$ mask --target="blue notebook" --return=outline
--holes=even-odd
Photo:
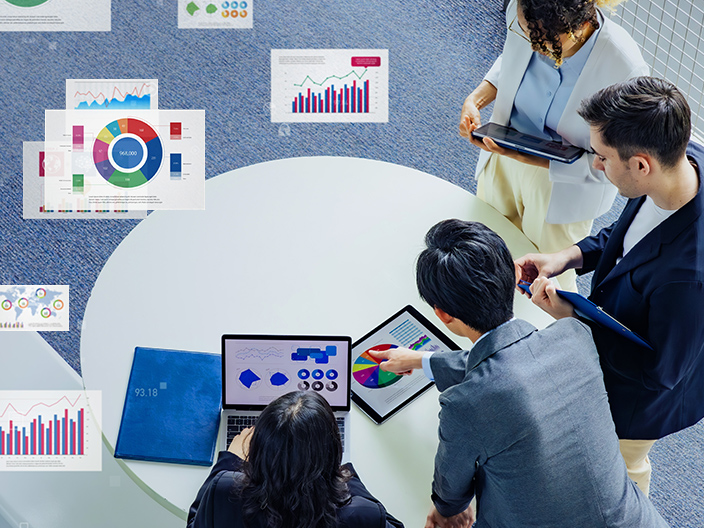
[[[120,458],[208,466],[212,464],[216,445],[221,409],[221,357],[217,354],[136,347],[126,395],[121,424],[115,449],[115,457]]]

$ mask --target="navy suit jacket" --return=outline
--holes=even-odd
[[[629,200],[619,220],[611,226],[578,243],[585,259],[580,274],[594,270],[590,299],[651,344],[655,350],[650,351],[608,330],[592,324],[592,331],[600,358],[613,417],[619,437],[625,439],[657,439],[695,424],[704,416],[704,218],[702,214],[704,199],[701,174],[704,167],[704,147],[690,142],[686,154],[697,163],[700,177],[699,193],[695,197],[649,233],[616,265],[616,259],[622,255],[624,237],[645,197]]]

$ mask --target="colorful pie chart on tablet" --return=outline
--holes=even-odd
[[[397,345],[383,344],[371,348],[361,354],[355,361],[353,365],[353,376],[356,381],[365,387],[372,389],[384,388],[393,384],[400,380],[401,376],[382,370],[379,366],[381,361],[373,356],[374,351],[382,351],[397,348]]]

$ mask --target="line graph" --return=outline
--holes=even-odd
[[[157,97],[158,93],[158,81],[154,79],[94,80],[70,80],[66,80],[66,108],[79,110],[88,109],[109,109],[113,110],[136,109],[154,109],[158,107]]]
[[[101,391],[0,391],[0,471],[100,471],[102,455],[100,426],[101,410]]]
[[[73,403],[69,400],[68,396],[64,395],[58,400],[51,404],[47,404],[43,402],[36,403],[29,408],[27,412],[23,413],[17,409],[12,402],[8,403],[2,413],[0,413],[0,418],[4,417],[11,408],[16,414],[26,417],[33,409],[37,407],[42,406],[49,408],[53,407],[61,402],[65,400],[70,407],[75,407],[78,403],[81,398],[81,393],[76,398]]]
[[[367,72],[366,68],[360,76],[354,69],[347,74],[343,76],[339,76],[333,75],[329,76],[321,82],[319,83],[313,80],[310,76],[306,76],[302,83],[298,84],[293,85],[297,87],[302,87],[308,79],[314,84],[318,86],[322,86],[331,79],[343,80],[350,76],[354,74],[358,80],[361,80]]]

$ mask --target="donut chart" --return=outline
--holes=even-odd
[[[381,361],[372,356],[369,352],[388,350],[388,349],[397,348],[397,345],[383,344],[371,348],[364,352],[354,361],[353,368],[353,376],[355,380],[363,386],[372,389],[384,388],[400,381],[402,377],[393,373],[381,370],[379,366]]]
[[[159,172],[163,159],[163,147],[162,142],[155,130],[145,122],[135,118],[125,118],[113,121],[104,127],[98,134],[93,146],[93,160],[98,173],[108,182],[118,187],[125,188],[133,188],[141,186],[148,182]]]

